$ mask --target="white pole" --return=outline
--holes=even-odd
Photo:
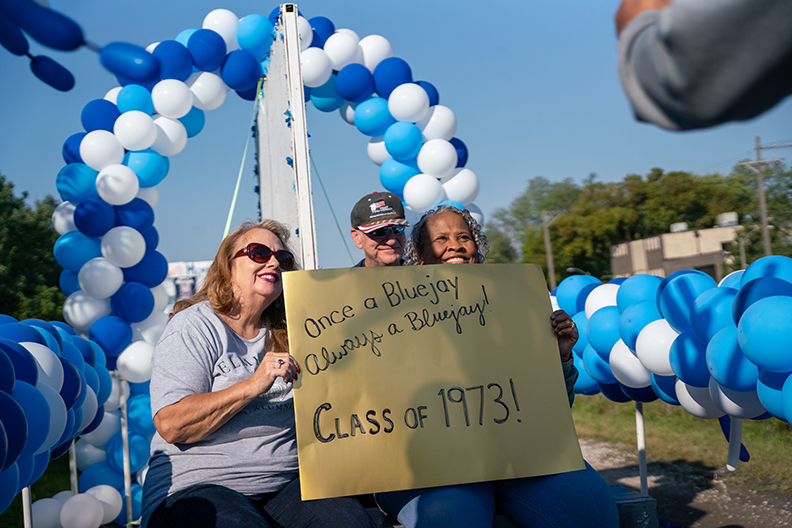
[[[742,425],[742,418],[730,417],[730,426],[729,445],[727,461],[727,470],[733,472],[737,470],[739,463],[739,459],[741,447]]]
[[[32,528],[32,514],[31,499],[30,486],[23,488],[22,493],[23,518],[23,522],[24,528]]]
[[[132,523],[133,519],[131,487],[131,479],[128,429],[126,395],[123,389],[124,376],[118,372],[118,377],[121,387],[120,396],[121,426],[123,453],[124,485],[127,519],[127,524]]]
[[[645,446],[645,432],[643,410],[643,406],[642,402],[636,401],[635,404],[636,428],[639,465],[639,469],[641,492],[644,495],[648,495],[648,489],[647,470]]]
[[[75,495],[79,493],[78,482],[77,468],[76,459],[76,441],[72,439],[72,442],[69,448],[69,459],[70,481],[72,495]]]

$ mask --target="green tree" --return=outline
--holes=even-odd
[[[23,192],[21,197],[15,196],[13,183],[0,173],[0,312],[21,319],[34,317],[46,320],[62,320],[62,307],[65,297],[59,290],[58,285],[61,268],[55,261],[52,250],[58,235],[51,225],[51,217],[58,203],[49,195],[35,204],[35,208],[30,208],[25,202],[28,193]]]

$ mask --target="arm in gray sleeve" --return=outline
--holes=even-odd
[[[579,374],[577,369],[574,364],[574,358],[562,363],[564,378],[570,407],[572,407],[575,397],[574,386]]]
[[[621,32],[619,44],[619,73],[622,85],[637,119],[671,130],[686,130],[713,126],[729,121],[750,119],[773,107],[792,92],[792,0],[674,0],[667,9],[647,11],[635,17]]]

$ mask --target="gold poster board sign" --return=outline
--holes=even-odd
[[[539,475],[583,469],[584,465],[569,408],[557,345],[549,320],[552,309],[541,269],[536,265],[514,264],[510,265],[440,265],[392,268],[361,268],[290,272],[283,275],[291,352],[302,368],[294,393],[301,483],[303,500],[367,493]]]

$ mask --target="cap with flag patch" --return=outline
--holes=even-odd
[[[384,226],[395,225],[409,226],[409,222],[405,218],[404,208],[400,199],[394,194],[387,192],[375,192],[361,198],[354,206],[351,213],[351,226],[364,232],[368,232]]]

